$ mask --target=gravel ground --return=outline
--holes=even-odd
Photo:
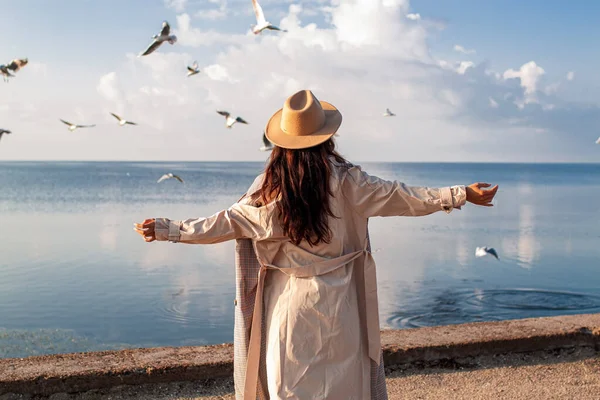
[[[413,365],[407,368],[395,368],[389,371],[387,382],[390,400],[408,399],[412,400],[423,399],[439,400],[462,399],[474,400],[505,399],[547,400],[556,399],[600,399],[600,353],[590,349],[578,349],[551,352],[457,359],[431,365]],[[91,391],[75,395],[58,394],[48,397],[13,395],[0,395],[0,400],[189,400],[234,400],[232,380],[207,380],[202,382],[161,384],[116,387],[111,389]]]

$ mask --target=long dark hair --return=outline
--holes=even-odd
[[[334,140],[330,139],[317,146],[305,149],[292,150],[275,146],[265,171],[265,177],[261,190],[262,201],[266,203],[274,199],[278,199],[277,204],[281,226],[284,234],[297,246],[303,239],[312,246],[322,243],[331,243],[332,234],[328,224],[328,217],[335,217],[330,206],[330,200],[331,194],[330,181],[333,160],[343,165],[347,164],[346,160],[336,152]]]

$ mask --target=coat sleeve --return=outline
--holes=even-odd
[[[157,240],[195,244],[212,244],[241,238],[260,239],[265,237],[264,221],[261,220],[262,210],[253,206],[236,203],[227,210],[223,210],[209,217],[183,220],[172,220],[165,218],[156,218],[155,231]]]
[[[347,172],[342,183],[342,190],[345,196],[357,213],[366,218],[377,216],[423,216],[439,211],[451,212],[453,208],[459,209],[466,201],[466,193],[465,186],[458,186],[439,188],[417,187],[411,187],[397,181],[388,181],[369,175],[357,166],[352,166]]]

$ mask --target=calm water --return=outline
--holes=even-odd
[[[205,246],[143,242],[132,229],[132,222],[162,216],[177,219],[207,216],[235,202],[262,168],[261,163],[0,163],[0,357],[18,357],[35,354],[147,346],[172,346],[209,344],[233,341],[234,257],[233,243]],[[370,173],[389,179],[398,179],[412,185],[440,186],[485,181],[500,184],[495,208],[468,206],[449,215],[442,213],[420,218],[379,218],[371,220],[371,233],[378,269],[381,320],[384,327],[402,328],[600,311],[600,165],[398,164],[363,164]],[[501,260],[474,257],[476,246],[496,247]],[[187,182],[170,181],[155,183],[164,172],[179,173]]]

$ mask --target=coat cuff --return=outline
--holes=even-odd
[[[454,208],[459,209],[465,204],[466,200],[466,191],[465,186],[455,186],[451,187],[445,187],[440,189],[440,197],[442,209],[449,214]]]
[[[155,218],[155,232],[156,240],[161,241],[165,241],[178,242],[180,239],[180,231],[181,221],[172,221],[166,218]]]

